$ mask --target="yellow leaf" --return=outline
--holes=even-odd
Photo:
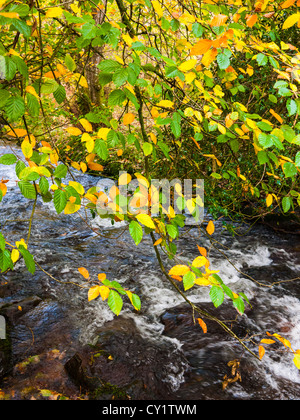
[[[124,115],[123,122],[124,125],[128,125],[132,123],[135,119],[135,115],[131,113],[128,113]]]
[[[259,356],[260,360],[261,360],[265,353],[265,350],[263,346],[259,346],[258,351],[259,349]]]
[[[200,286],[207,286],[211,285],[211,284],[210,280],[204,277],[199,277],[201,278],[196,278],[195,280],[195,284],[199,285]]]
[[[273,202],[273,198],[272,194],[268,194],[266,198],[266,203],[267,207],[270,207],[271,206]]]
[[[196,59],[192,59],[187,61],[186,61],[179,66],[178,69],[183,72],[187,72],[194,68],[196,66],[197,62],[197,60]]]
[[[93,131],[92,125],[91,124],[88,120],[84,119],[80,119],[79,121],[86,131],[91,132]]]
[[[88,301],[91,301],[97,298],[100,294],[100,286],[94,286],[90,288],[88,292]]]
[[[157,144],[157,138],[155,134],[153,133],[149,133],[149,135],[151,139],[154,144]]]
[[[14,264],[19,258],[20,253],[19,252],[17,249],[13,249],[11,253],[11,259]]]
[[[200,318],[197,318],[197,320],[202,329],[204,333],[207,333],[207,326],[205,322]]]
[[[77,212],[80,208],[82,206],[78,205],[77,205],[73,203],[72,203],[69,201],[66,206],[64,210],[64,213],[67,214],[73,214]]]
[[[98,286],[100,295],[103,301],[104,301],[108,298],[110,291],[110,289],[106,286]]]
[[[107,138],[107,136],[111,129],[109,128],[104,127],[100,128],[97,134],[98,137],[104,140],[108,139]]]
[[[82,134],[82,132],[79,128],[73,127],[69,127],[65,129],[67,130],[66,131],[71,135],[78,136]]]
[[[81,138],[81,142],[88,142],[92,140],[92,137],[89,135],[91,134],[89,134],[85,132],[85,134],[84,132]]]
[[[300,13],[296,13],[289,16],[285,21],[282,27],[283,30],[291,27],[296,23],[299,21],[300,17]]]
[[[69,185],[75,189],[80,195],[84,195],[85,192],[83,186],[79,183],[75,181],[69,181]]]
[[[22,151],[26,159],[30,159],[33,154],[33,150],[32,146],[29,142],[29,141],[24,140],[21,145]]]
[[[0,12],[0,16],[2,16],[8,18],[15,19],[13,18],[17,19],[20,19],[20,17],[18,13],[10,12]]]
[[[61,16],[63,13],[63,9],[60,7],[56,7],[52,8],[49,8],[46,13],[46,17],[49,18],[55,18]]]
[[[215,48],[213,48],[206,52],[203,56],[201,62],[205,67],[209,67],[212,62],[213,62],[216,57],[218,53],[217,49]]]
[[[214,223],[211,221],[209,221],[208,226],[207,224],[206,230],[209,235],[212,235],[214,233],[215,229]]]
[[[93,139],[91,137],[90,140],[86,141],[86,148],[88,152],[88,153],[92,153],[94,149],[95,145],[95,143]]]
[[[86,163],[82,162],[81,161],[80,166],[82,171],[84,174],[87,170],[87,166]]]
[[[155,229],[155,225],[150,216],[146,214],[138,214],[136,217],[136,218],[139,222],[145,226],[146,226],[152,229]]]
[[[79,267],[81,268],[78,268],[79,273],[86,279],[88,279],[90,277],[89,273],[87,269],[83,267]]]
[[[129,184],[132,179],[131,175],[127,173],[123,173],[119,178],[118,183],[120,185],[125,185]]]
[[[184,276],[188,271],[189,273],[190,269],[188,266],[184,265],[176,265],[170,269],[169,274],[171,276]]]
[[[172,108],[174,104],[172,101],[168,100],[162,100],[156,105],[159,106],[167,108]]]
[[[25,90],[26,90],[27,93],[29,93],[34,96],[38,99],[40,99],[34,87],[32,86],[27,86]]]
[[[81,76],[79,80],[79,85],[85,88],[88,88],[88,84],[86,78],[83,76]]]
[[[163,10],[159,2],[160,1],[154,0],[152,2],[153,7],[155,11],[159,17],[160,19],[163,15]]]
[[[199,268],[203,266],[207,263],[207,261],[206,257],[202,256],[197,256],[199,257],[196,257],[193,261],[192,265],[197,268]]]
[[[295,365],[299,370],[300,368],[300,354],[296,353],[298,354],[295,354],[293,361]]]

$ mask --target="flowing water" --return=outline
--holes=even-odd
[[[168,390],[168,398],[197,400],[208,399],[300,399],[300,372],[293,363],[293,356],[281,345],[266,346],[266,353],[261,361],[252,356],[215,324],[207,321],[208,331],[205,336],[200,327],[194,324],[191,310],[160,272],[149,238],[145,237],[137,248],[121,222],[113,226],[106,220],[89,216],[89,222],[97,232],[92,231],[79,215],[57,215],[52,203],[38,201],[32,228],[29,248],[42,268],[53,276],[52,278],[37,268],[33,276],[27,272],[22,261],[17,263],[15,271],[1,274],[0,291],[0,306],[19,301],[25,307],[28,298],[35,299],[29,308],[11,327],[12,356],[15,364],[31,355],[40,354],[45,350],[59,348],[70,356],[82,345],[96,343],[100,334],[113,326],[118,335],[118,322],[131,333],[129,342],[118,340],[116,351],[136,369],[142,364],[158,378],[155,386]],[[240,226],[239,235],[232,237],[218,221],[214,236],[222,253],[213,247],[209,255],[212,269],[220,270],[219,276],[235,293],[244,292],[253,307],[246,305],[245,315],[239,316],[228,300],[215,311],[210,301],[208,288],[200,287],[190,289],[187,294],[189,299],[223,319],[239,319],[232,328],[239,337],[252,336],[258,343],[264,332],[279,333],[291,342],[293,349],[300,349],[300,281],[282,282],[300,276],[300,240],[298,235],[281,234],[262,226]],[[1,204],[0,220],[2,229],[10,243],[26,237],[33,201],[23,198],[17,186],[14,166],[0,165],[0,178],[7,179],[8,192]],[[85,282],[78,272],[80,266],[87,267],[92,277],[97,278],[97,274],[105,272],[109,280],[116,280],[140,296],[142,303],[141,312],[134,311],[129,303],[125,303],[121,316],[116,319],[105,303],[98,299],[89,303],[86,289],[78,287]],[[177,242],[182,261],[190,261],[198,255],[197,244],[209,248],[209,242],[196,227],[190,227]],[[231,376],[227,362],[238,359],[241,379],[222,389],[224,375]],[[87,188],[99,182],[105,184],[106,180],[74,172],[77,179]],[[0,155],[11,152],[8,147],[0,146]],[[250,348],[257,354],[257,346],[247,342]],[[151,357],[147,346],[155,350]],[[272,288],[265,286],[278,281]],[[166,261],[167,266],[171,267],[172,261]]]

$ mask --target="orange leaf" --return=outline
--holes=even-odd
[[[207,252],[205,248],[203,247],[201,247],[197,245],[199,251],[201,255],[205,257],[207,256]]]
[[[287,8],[291,6],[295,3],[296,0],[286,0],[286,1],[280,4],[280,7],[283,9]]]
[[[202,320],[203,319],[197,318],[197,320],[202,329],[204,333],[207,333],[207,327],[206,323]]]
[[[209,235],[212,235],[214,233],[215,229],[214,223],[211,221],[209,221],[208,226],[207,224],[206,230]]]
[[[269,111],[282,125],[283,121],[282,117],[278,114],[272,109],[269,110]]]
[[[263,339],[262,338],[261,343],[268,344],[272,344],[276,342],[275,340],[269,339]]]
[[[263,346],[259,346],[258,351],[259,349],[259,356],[260,360],[261,360],[265,353],[265,350]]]
[[[88,279],[90,275],[89,274],[88,270],[83,267],[79,268],[78,269],[79,273],[86,279]]]
[[[228,16],[221,14],[219,14],[215,16],[214,17],[210,23],[210,26],[214,26],[217,27],[221,26],[225,24],[228,18]]]
[[[200,55],[204,54],[209,50],[213,43],[213,41],[208,39],[201,39],[191,48],[190,55]]]
[[[132,123],[135,119],[135,115],[131,113],[128,113],[124,115],[123,122],[124,125],[128,125]]]
[[[104,273],[99,273],[98,276],[99,281],[102,281],[106,279],[106,274]]]
[[[254,15],[251,15],[247,17],[246,23],[248,27],[252,28],[255,24],[257,21],[258,17],[255,13]]]
[[[89,169],[96,171],[103,171],[104,167],[103,169],[103,166],[97,163],[91,162],[89,162],[88,165]]]

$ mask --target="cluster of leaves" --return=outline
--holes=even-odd
[[[89,288],[88,295],[88,300],[91,301],[101,296],[103,301],[107,300],[108,305],[111,310],[114,314],[119,315],[122,309],[123,305],[123,301],[120,295],[127,295],[131,303],[135,310],[141,310],[141,302],[139,297],[134,293],[128,290],[123,288],[117,281],[109,281],[106,277],[106,273],[99,273],[98,276],[98,284],[94,285]],[[87,269],[83,267],[77,269],[83,277],[88,280],[90,279],[90,275]]]
[[[271,345],[277,343],[281,343],[294,357],[293,356],[293,361],[295,365],[299,370],[300,368],[300,349],[297,350],[293,350],[292,346],[289,340],[288,340],[277,333],[272,334],[268,332],[266,332],[266,333],[269,338],[263,338],[260,342],[258,348],[259,354],[259,358],[262,359],[265,354],[265,347],[262,345]]]

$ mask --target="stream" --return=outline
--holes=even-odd
[[[166,280],[160,271],[150,239],[146,236],[137,248],[129,234],[122,223],[111,223],[98,217],[88,220],[97,231],[93,232],[78,214],[57,216],[53,203],[44,203],[39,198],[32,227],[29,249],[39,264],[51,277],[37,267],[34,276],[28,272],[23,261],[18,261],[14,270],[0,275],[0,312],[7,321],[7,340],[0,340],[0,398],[17,399],[42,399],[42,390],[51,390],[53,398],[59,394],[71,398],[118,399],[155,400],[283,400],[300,399],[300,372],[293,363],[293,355],[281,345],[265,345],[266,353],[260,362],[214,322],[206,320],[208,332],[204,334],[198,323],[194,324],[191,309]],[[240,338],[253,336],[257,344],[266,332],[280,334],[291,342],[293,349],[300,349],[300,281],[282,282],[300,276],[300,235],[280,233],[264,225],[240,226],[239,235],[232,237],[219,220],[214,236],[222,253],[213,248],[210,253],[211,270],[220,270],[219,276],[235,293],[244,292],[250,301],[243,315],[239,315],[228,299],[216,310],[209,299],[209,287],[194,287],[186,293],[190,300],[224,320],[232,320],[233,331]],[[17,186],[14,165],[8,166],[0,165],[0,178],[8,180],[8,192],[1,202],[0,222],[2,231],[10,243],[27,237],[28,223],[34,201],[25,199]],[[88,302],[87,289],[81,287],[86,280],[77,271],[82,265],[88,269],[92,278],[96,279],[98,273],[106,273],[108,280],[115,280],[141,297],[141,311],[136,311],[124,298],[124,308],[117,318],[101,298]],[[176,241],[182,260],[190,261],[199,255],[197,245],[209,248],[209,239],[199,235],[197,225],[182,229],[182,236]],[[223,389],[224,376],[231,377],[231,368],[227,363],[238,359],[240,379],[230,383]],[[88,188],[103,180],[73,170],[77,180]],[[0,144],[0,156],[10,152],[10,148]],[[246,342],[253,352],[258,353],[257,345]],[[281,282],[271,287],[262,286],[257,283],[268,285],[275,282]],[[169,269],[173,261],[164,260]],[[13,146],[17,154],[19,149]]]

